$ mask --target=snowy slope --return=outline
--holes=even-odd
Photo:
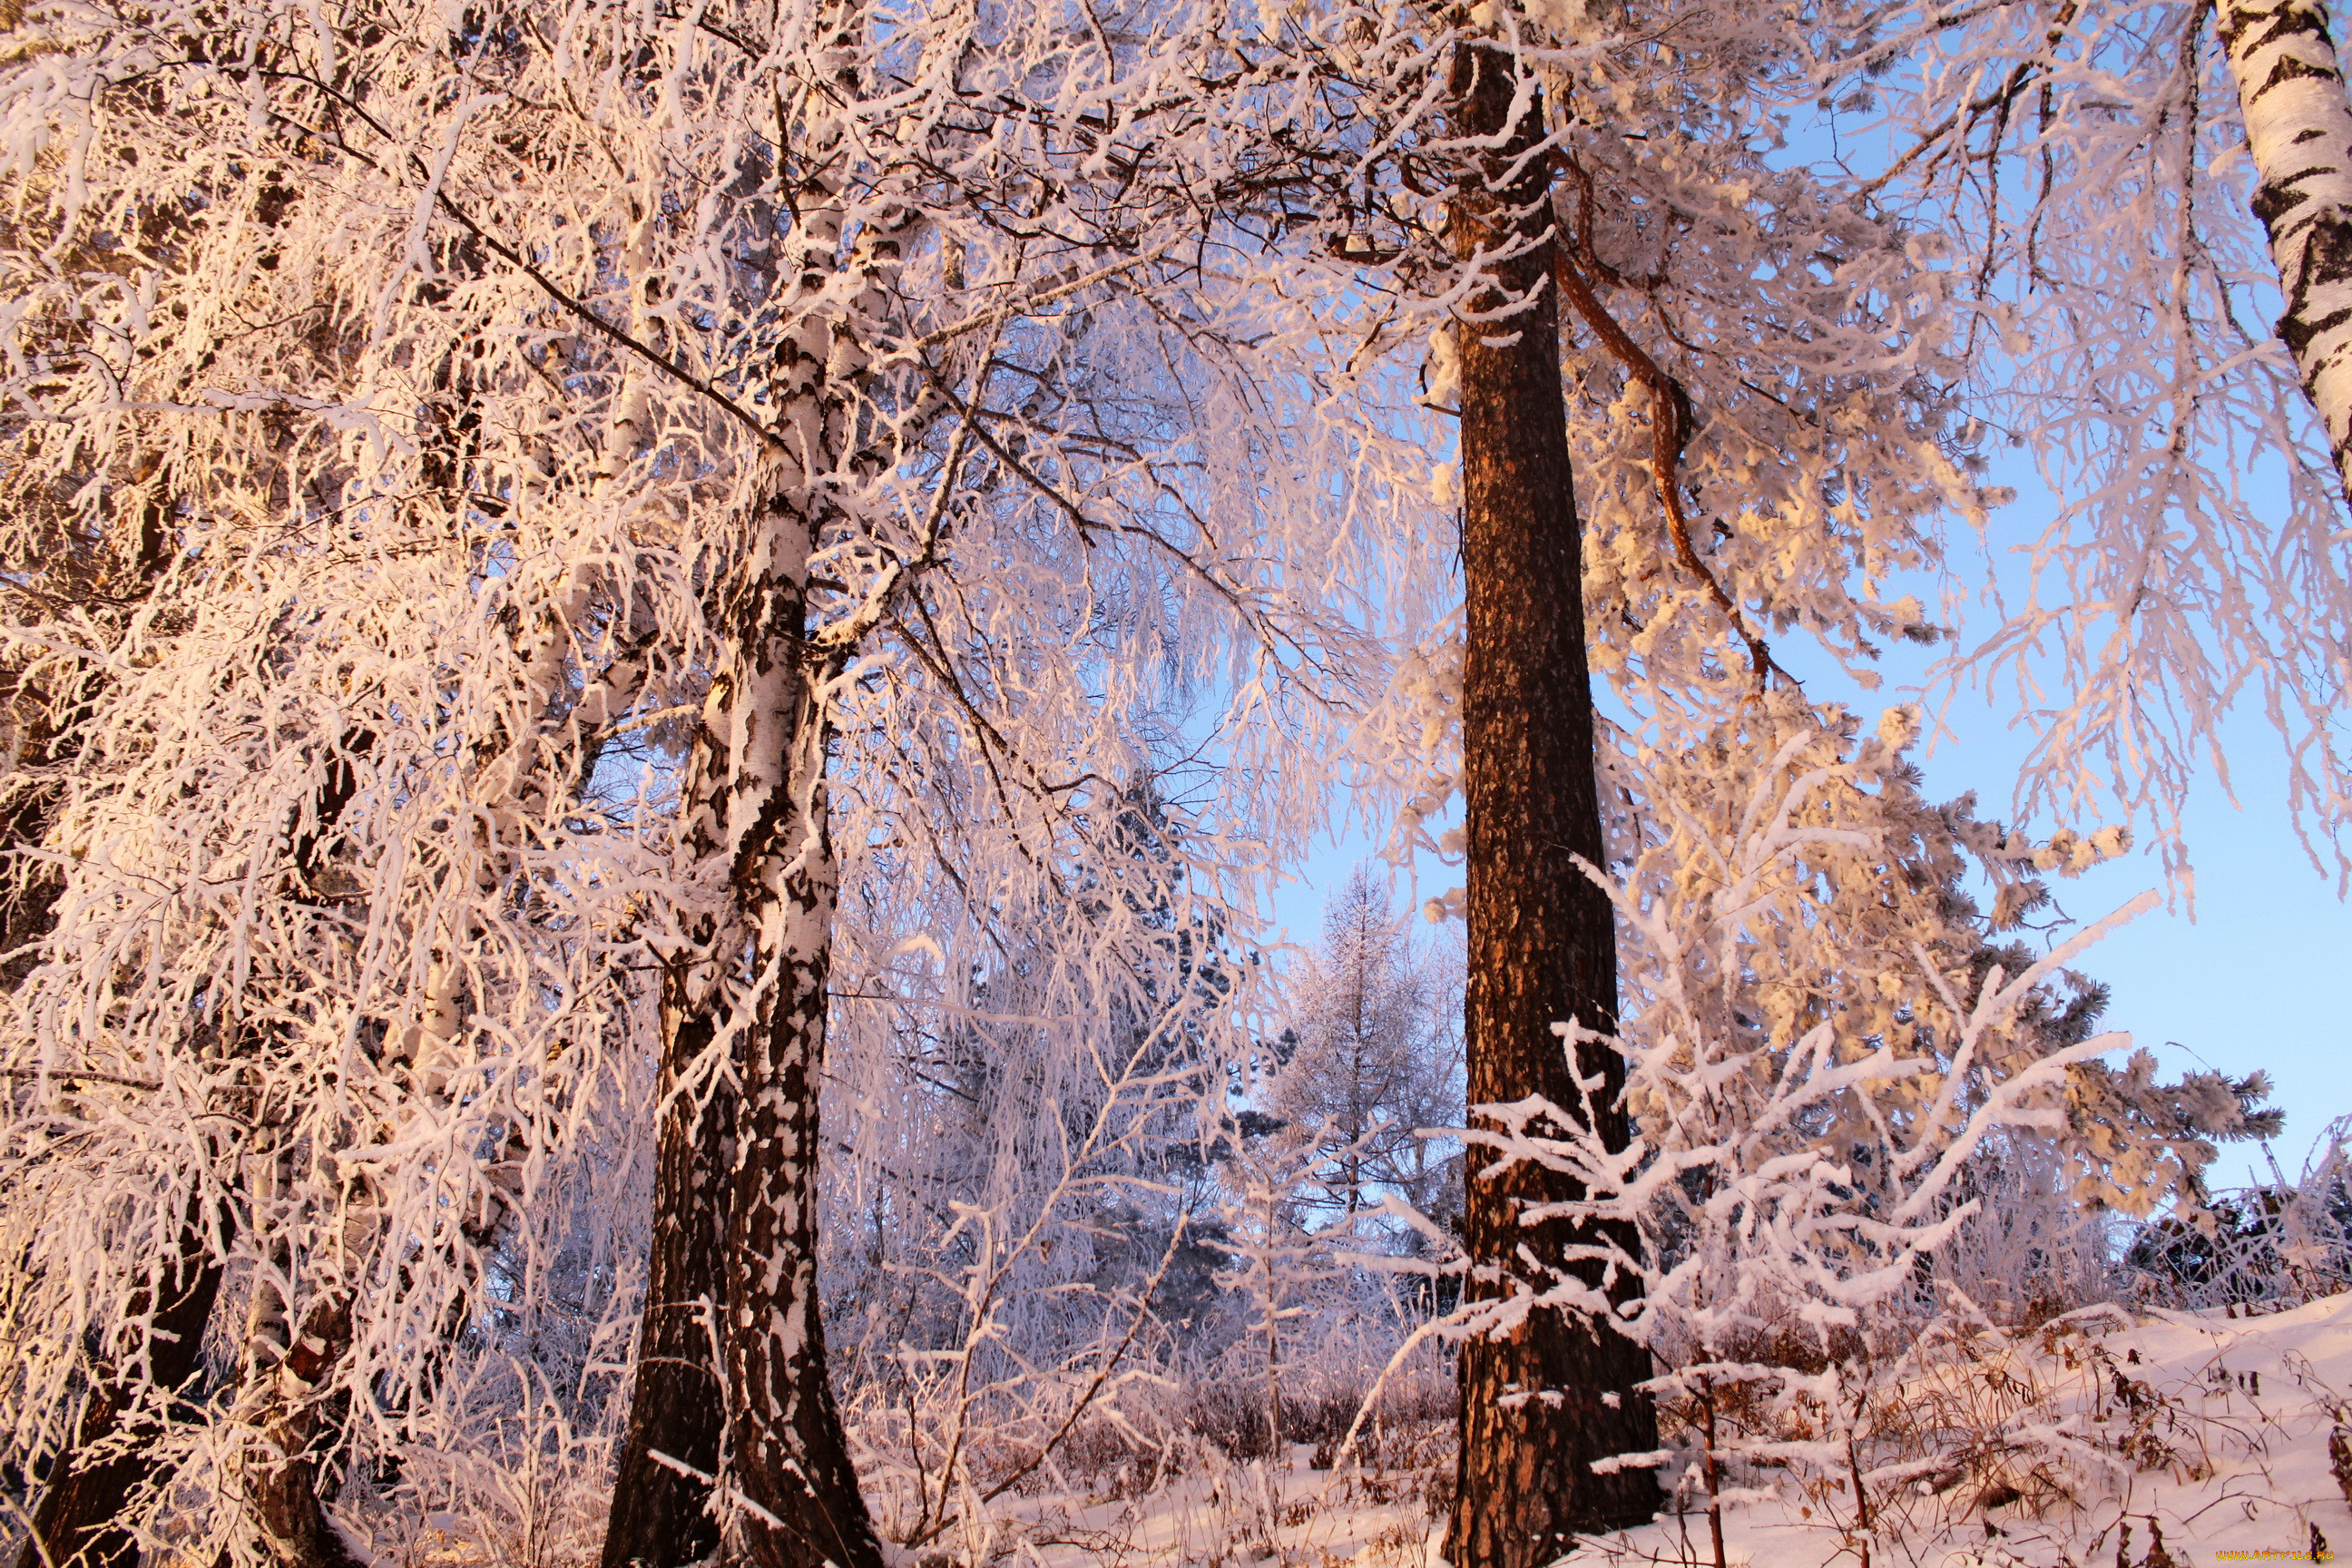
[[[2022,1497],[2006,1502],[1966,1481],[1942,1491],[1918,1482],[1907,1510],[1885,1521],[1873,1562],[1960,1568],[2196,1564],[2294,1560],[2352,1549],[2352,1510],[2331,1466],[2330,1438],[2352,1400],[2352,1295],[2336,1295],[2285,1312],[2249,1319],[2168,1312],[2086,1317],[2017,1345],[2018,1365],[1987,1369],[2033,1390],[2032,1397],[1998,1410],[1976,1431],[1955,1427],[1948,1437],[1982,1454],[2001,1448]],[[1814,1568],[1862,1560],[1827,1510],[1809,1519],[1779,1500],[1735,1511],[1727,1521],[1727,1561],[1755,1568]],[[1679,1527],[1658,1525],[1579,1557],[1598,1563],[1711,1562],[1703,1520],[1690,1519],[1686,1555]]]
[[[1950,1458],[1883,1504],[1868,1560],[1876,1568],[2188,1568],[2237,1562],[2288,1561],[2352,1550],[2352,1510],[2331,1466],[2330,1434],[2352,1417],[2352,1295],[2336,1295],[2285,1312],[2242,1320],[2213,1314],[2095,1310],[2010,1341],[1916,1388],[1923,1444]],[[996,1549],[1035,1568],[1278,1563],[1304,1568],[1436,1568],[1441,1536],[1420,1487],[1389,1479],[1310,1469],[1303,1448],[1285,1468],[1227,1464],[1213,1453],[1133,1499],[1037,1500],[1009,1521]],[[1727,1514],[1727,1561],[1750,1568],[1819,1568],[1864,1562],[1863,1543],[1843,1493],[1754,1502]],[[1695,1514],[1583,1547],[1570,1561],[1600,1565],[1712,1563],[1706,1519]]]

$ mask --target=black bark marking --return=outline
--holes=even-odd
[[[664,1092],[711,1064],[729,1072],[738,1092],[715,1096],[698,1118],[684,1095],[665,1114],[657,1145],[654,1253],[628,1431],[601,1568],[675,1568],[707,1560],[761,1568],[881,1568],[881,1552],[856,1480],[827,1374],[816,1282],[818,1106],[825,1035],[833,886],[823,777],[828,738],[817,693],[832,668],[808,667],[804,585],[772,558],[719,592],[736,669],[785,674],[788,695],[778,711],[739,712],[754,688],[736,679],[715,707],[745,718],[744,755],[730,755],[721,727],[699,729],[684,807],[698,823],[689,847],[698,857],[729,852],[726,917],[705,922],[664,973]],[[813,529],[782,490],[752,521],[768,535],[747,549],[803,552]],[[751,820],[731,845],[713,840],[745,794],[747,771],[761,793]],[[775,975],[749,1015],[735,977],[745,963]],[[772,1332],[779,1319],[804,1325],[799,1346],[787,1352]],[[702,1062],[724,1040],[732,1049],[727,1063]]]
[[[2295,55],[2289,54],[2281,57],[2274,64],[2271,72],[2253,97],[2258,100],[2274,89],[2298,79],[2315,79],[2340,83],[2340,76],[2335,69],[2315,65]]]
[[[2333,284],[2352,277],[2352,220],[2340,213],[2316,218],[2311,226],[2304,255],[2303,274],[2305,288]],[[2325,331],[2324,324],[2314,330]]]
[[[2310,199],[2308,194],[2284,184],[2266,184],[2258,188],[2250,203],[2251,209],[2265,226],[2266,233],[2274,242],[2277,237],[2277,220]]]

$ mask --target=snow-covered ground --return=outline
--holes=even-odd
[[[1916,1387],[1919,1450],[1945,1456],[1881,1503],[1866,1560],[1879,1568],[2168,1568],[2326,1558],[2352,1547],[2352,1433],[2330,1442],[2352,1419],[2352,1295],[2336,1295],[2284,1312],[2241,1320],[2210,1313],[2092,1311],[2011,1341],[1991,1336]],[[1420,1481],[1312,1469],[1303,1448],[1285,1468],[1222,1463],[1213,1456],[1130,1499],[1039,1500],[993,1545],[1001,1559],[1042,1568],[1211,1568],[1267,1562],[1297,1568],[1436,1568],[1442,1539]],[[1751,1568],[1821,1568],[1865,1561],[1848,1493],[1818,1486],[1811,1493],[1747,1503],[1726,1514],[1727,1561]],[[1583,1547],[1570,1562],[1609,1565],[1712,1563],[1706,1519],[1696,1513]]]
[[[2011,1381],[2015,1394],[1976,1431],[1954,1427],[1951,1439],[1980,1457],[2000,1454],[1947,1491],[1926,1480],[1910,1489],[1915,1504],[1884,1523],[1873,1561],[1958,1568],[2129,1563],[2131,1568],[2302,1559],[2352,1548],[2352,1510],[2331,1464],[2330,1436],[2346,1419],[2352,1389],[2352,1295],[2336,1295],[2285,1312],[2252,1318],[2167,1312],[2079,1318],[2063,1331],[2021,1341],[2015,1365],[1984,1366],[1986,1385]],[[1754,1568],[1811,1568],[1862,1560],[1830,1509],[1810,1519],[1780,1500],[1734,1511],[1727,1521],[1727,1561]],[[1640,1531],[1616,1546],[1582,1554],[1616,1563],[1710,1562],[1703,1519]],[[2006,1472],[2009,1484],[1986,1488],[1979,1478]]]

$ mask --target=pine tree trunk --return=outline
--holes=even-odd
[[[2305,390],[2322,420],[2347,500],[2352,500],[2352,116],[2323,0],[2222,0],[2218,25],[2234,79],[2259,184],[2252,205],[2266,227],[2286,304],[2276,329],[2295,359]]]
[[[1511,58],[1499,49],[1469,46],[1456,53],[1452,86],[1456,134],[1502,139],[1456,190],[1450,214],[1451,240],[1460,257],[1518,253],[1486,265],[1496,287],[1475,308],[1487,312],[1522,302],[1506,320],[1458,323],[1467,624],[1464,701],[1468,907],[1467,1095],[1472,1107],[1541,1095],[1571,1114],[1580,1098],[1553,1023],[1572,1018],[1592,1029],[1614,1027],[1616,984],[1612,908],[1574,861],[1603,862],[1583,620],[1580,527],[1573,499],[1559,354],[1547,160],[1513,163],[1542,138],[1540,100],[1532,96],[1514,124]],[[1656,1447],[1654,1409],[1633,1387],[1651,1374],[1646,1355],[1625,1340],[1562,1314],[1536,1314],[1505,1335],[1465,1342],[1458,1363],[1461,1408],[1458,1489],[1444,1553],[1456,1568],[1537,1568],[1570,1549],[1575,1532],[1646,1521],[1659,1496],[1648,1471],[1593,1476],[1592,1460]],[[1575,1184],[1525,1163],[1489,1179],[1474,1151],[1466,1189],[1465,1243],[1475,1269],[1465,1293],[1474,1300],[1508,1295],[1517,1248],[1551,1262],[1570,1237],[1562,1226],[1521,1226],[1520,1208],[1580,1197]],[[1612,1102],[1623,1073],[1612,1053],[1587,1048],[1580,1071],[1606,1076],[1602,1098]],[[1603,1135],[1622,1148],[1626,1130],[1612,1111]]]
[[[140,1547],[121,1520],[134,1492],[153,1479],[154,1464],[138,1449],[119,1449],[94,1463],[77,1463],[77,1456],[136,1427],[143,1397],[151,1389],[175,1397],[198,1375],[203,1342],[222,1279],[220,1266],[193,1209],[152,1288],[135,1294],[126,1313],[125,1336],[143,1339],[143,1358],[124,1356],[120,1376],[97,1382],[84,1407],[74,1448],[58,1457],[31,1519],[29,1533],[16,1560],[16,1568],[43,1568],[78,1558],[88,1568],[136,1568]]]

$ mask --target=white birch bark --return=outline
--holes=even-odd
[[[720,1475],[721,1562],[874,1568],[882,1556],[848,1457],[826,1373],[817,1283],[818,1089],[824,1074],[833,927],[839,881],[826,802],[830,688],[852,653],[856,626],[812,627],[807,599],[828,480],[856,466],[861,403],[873,361],[866,339],[887,308],[884,286],[901,256],[910,218],[885,226],[840,265],[845,223],[836,192],[813,182],[795,247],[807,313],[780,348],[775,384],[781,447],[772,461],[767,500],[720,621],[744,634],[710,689],[692,762],[708,792],[688,794],[683,843],[699,853],[698,875],[724,867],[730,902],[709,950],[714,1044],[740,1092],[728,1195],[722,1356],[729,1417]],[[749,971],[750,984],[728,985],[730,956]]]
[[[2219,29],[2234,79],[2259,183],[2252,205],[2265,226],[2286,302],[2276,329],[2294,356],[2304,388],[2323,421],[2340,479],[2352,500],[2352,117],[2325,5],[2318,0],[2225,0],[2219,12]]]
[[[903,213],[878,223],[843,258],[848,219],[831,161],[841,132],[820,114],[803,142],[810,166],[785,244],[787,330],[771,372],[772,439],[713,620],[722,641],[688,763],[678,836],[679,881],[698,889],[683,949],[669,963],[661,1014],[666,1098],[662,1182],[677,1184],[669,1201],[696,1233],[674,1257],[656,1258],[653,1310],[682,1322],[698,1308],[715,1342],[725,1417],[716,1479],[719,1562],[874,1567],[881,1559],[826,1380],[817,1289],[816,1124],[828,1009],[827,983],[838,880],[825,801],[829,689],[866,625],[856,616],[821,631],[809,624],[810,570],[838,480],[859,466],[860,426],[874,357],[868,345],[915,218]],[[673,1443],[692,1426],[652,1406],[678,1394],[640,1375],[623,1475],[644,1471],[640,1450],[669,1426]],[[712,1141],[690,1105],[722,1085],[734,1092],[729,1170],[701,1169]],[[618,1496],[605,1562],[643,1560],[638,1536],[656,1521]],[[852,10],[845,11],[830,75],[854,89],[846,60]],[[717,1241],[724,1258],[697,1262],[685,1250]],[[698,1283],[723,1299],[696,1303],[680,1288]]]

